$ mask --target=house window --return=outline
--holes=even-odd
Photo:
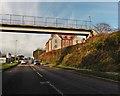
[[[76,43],[78,43],[78,40],[76,40]]]
[[[70,41],[66,40],[66,44],[67,43]]]
[[[54,48],[57,48],[57,45],[55,45]]]
[[[68,40],[65,40],[66,43],[68,43]]]
[[[62,39],[63,38],[66,36],[62,35]]]
[[[68,36],[68,39],[71,39],[71,36]]]
[[[55,39],[55,43],[57,43],[57,39]]]

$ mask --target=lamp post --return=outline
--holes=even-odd
[[[91,16],[89,16],[90,27],[91,29]]]
[[[19,40],[15,40],[15,61],[16,61],[17,49],[17,41]]]
[[[39,60],[39,55],[40,51],[38,47],[37,54],[37,60]]]
[[[39,49],[38,52],[37,59],[39,59]]]

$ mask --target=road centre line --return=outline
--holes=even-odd
[[[39,72],[35,72],[41,77],[43,77]]]
[[[51,85],[50,81],[43,81],[45,82],[40,82],[40,84],[48,84],[60,94],[62,95],[60,96],[63,96],[63,93],[52,84]],[[44,77],[38,72],[37,72],[34,70],[40,77]],[[32,69],[34,69],[33,67]]]
[[[40,77],[43,77],[40,73],[35,70],[35,68],[32,68],[34,72],[35,71]]]
[[[52,84],[51,85],[50,81],[43,81],[45,82],[40,82],[40,84],[48,84],[54,89],[62,96],[64,96],[64,94]],[[36,69],[32,68],[40,77],[44,77],[38,72],[34,70]]]
[[[45,82],[40,82],[40,84],[48,84],[48,81],[43,81]]]
[[[47,82],[48,84],[60,94],[63,96],[64,94],[52,84],[48,81]]]
[[[48,84],[60,94],[63,96],[63,93],[52,84],[48,81],[43,81],[45,82],[40,82],[40,84]]]
[[[35,69],[33,67],[32,69],[35,71]]]

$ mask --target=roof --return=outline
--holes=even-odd
[[[57,34],[62,40],[72,40],[75,36],[75,35],[63,34]],[[51,36],[52,38],[55,34],[51,34]]]

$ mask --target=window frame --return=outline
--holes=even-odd
[[[54,48],[57,48],[59,46],[55,45],[54,44]]]
[[[56,39],[53,41],[56,43],[58,43],[58,40]]]

